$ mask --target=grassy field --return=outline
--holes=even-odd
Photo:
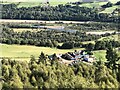
[[[18,6],[19,7],[31,7],[35,6],[44,5],[44,2],[45,4],[47,0],[28,0],[30,1],[26,0],[18,0],[20,1],[16,0],[11,0],[13,1],[5,0],[0,0],[3,1],[1,4],[6,4],[13,3],[18,4],[16,3],[20,2]],[[79,0],[73,0],[75,1],[71,0],[48,0],[51,6],[55,6],[59,4],[65,4],[69,2],[74,2]]]
[[[33,7],[33,6],[38,6],[44,4],[47,0],[29,0],[29,2],[27,0],[19,0],[19,1],[18,0],[12,0],[12,1],[9,1],[9,0],[0,0],[3,1],[2,3],[4,4],[8,4],[8,3],[14,3],[16,4],[19,3],[18,7]],[[69,2],[75,2],[80,0],[48,0],[50,4],[50,5],[55,6],[59,4],[65,4]],[[93,8],[93,7],[100,7],[102,5],[106,4],[107,2],[94,2],[94,3],[84,3],[80,5],[81,7],[89,7],[89,8]],[[112,3],[115,3],[120,0],[108,0],[111,1]],[[19,2],[20,2],[20,3]]]
[[[30,46],[24,45],[20,46],[22,45],[11,45],[1,44],[1,48],[2,54],[1,53],[0,57],[9,57],[16,60],[30,60],[30,56],[33,55],[34,55],[37,59],[41,52],[44,52],[46,54],[50,55],[55,53],[60,54],[62,54],[68,52],[72,52],[76,49],[63,50],[57,49],[56,48],[42,47]],[[100,51],[95,51],[93,52],[97,60],[99,60],[99,59],[103,61],[107,60],[105,59],[106,51],[104,50],[98,50]],[[78,48],[75,50],[81,50],[84,48]]]
[[[1,53],[0,57],[14,57],[12,58],[18,57],[24,59],[28,59],[31,55],[35,55],[33,56],[38,57],[39,56],[41,52],[45,52],[43,53],[50,55],[56,53],[57,54],[69,52],[73,52],[75,49],[70,49],[62,50],[54,48],[44,47],[29,46],[27,45],[11,45],[1,44],[0,48],[1,46],[1,48],[2,53]],[[84,48],[75,48],[77,49],[75,50],[80,50]]]
[[[104,37],[103,37],[98,40],[109,39],[114,39],[115,41],[119,41],[119,36],[117,35],[110,35],[112,36]]]
[[[22,2],[18,5],[19,9],[21,7],[31,7],[40,6],[41,4],[42,3],[34,2]]]
[[[24,2],[20,1],[19,2],[20,2],[19,5],[17,1],[16,3],[16,1],[14,2],[15,1],[10,2],[10,1],[0,3],[3,4],[8,4],[12,3],[17,4],[18,4],[18,5],[18,8],[23,7],[28,7],[41,6],[45,5],[45,3],[44,5],[45,1],[38,1],[38,2],[30,0],[32,1],[30,2],[31,1],[28,2],[24,0]],[[92,8],[95,7],[96,8],[100,8],[102,4],[103,5],[107,3],[108,2],[95,2],[93,3],[84,3],[79,6],[84,7]],[[73,2],[73,0],[69,1],[71,0],[65,1],[67,0],[63,1],[57,0],[59,1],[55,0],[51,0],[50,3],[51,6],[57,6],[59,4],[63,4],[64,5],[68,3],[69,2]],[[119,7],[120,6],[115,5],[114,6],[107,8],[103,11],[99,12],[100,13],[112,13],[115,9]],[[77,1],[79,0],[74,0],[74,2]],[[115,3],[114,1],[113,3]]]
[[[95,2],[93,3],[86,3],[79,5],[82,7],[83,7],[94,8],[92,7],[98,8],[102,5],[106,4],[108,2]]]
[[[14,30],[12,31],[19,32],[28,31],[32,32],[36,32],[44,29],[37,29],[25,28],[10,28]]]
[[[104,11],[100,12],[101,13],[111,13],[117,8],[119,8],[120,10],[119,6],[120,8],[120,5],[116,5],[105,9]]]
[[[93,52],[97,60],[106,61],[106,57],[105,59],[106,54],[106,50],[98,50]]]

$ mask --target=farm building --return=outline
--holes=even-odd
[[[94,56],[87,53],[88,52],[84,50],[80,51],[76,51],[75,49],[75,52],[68,52],[64,54],[57,54],[56,56],[61,64],[62,63],[69,65],[72,65],[78,62],[86,62],[91,63],[95,61],[95,57]],[[53,60],[53,55],[47,57],[51,60]]]

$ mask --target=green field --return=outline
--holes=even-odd
[[[103,37],[98,40],[108,39],[112,39],[113,40],[114,38],[115,41],[119,41],[119,36],[117,35],[110,35],[112,36]]]
[[[29,0],[29,3],[28,0],[19,0],[19,1],[18,0],[12,0],[12,1],[9,1],[9,0],[1,0],[2,3],[1,4],[9,4],[9,3],[15,3],[15,4],[18,4],[19,3],[18,7],[34,7],[34,6],[44,5],[44,3],[46,3],[47,0]],[[79,0],[74,0],[74,1],[73,0],[48,0],[51,6],[52,5],[52,6],[55,6],[59,4],[65,4],[69,2],[74,2]],[[20,2],[20,3],[19,3]]]
[[[46,54],[51,55],[55,53],[60,54],[62,54],[68,52],[74,52],[75,49],[64,50],[56,49],[57,48],[42,47],[31,46],[25,45],[11,45],[1,44],[1,48],[2,54],[1,53],[0,57],[9,57],[16,60],[30,60],[30,56],[33,55],[34,55],[37,59],[41,52],[44,52]],[[97,60],[99,60],[99,59],[103,61],[107,60],[105,58],[105,50],[101,50],[99,51],[95,51],[93,52]],[[84,48],[78,48],[75,50],[81,50]]]
[[[21,7],[31,7],[40,6],[41,4],[42,3],[32,2],[22,2],[18,5],[19,9]]]
[[[108,2],[96,2],[92,3],[84,3],[79,6],[83,7],[94,8],[92,7],[98,8],[102,5],[106,4]]]
[[[22,7],[31,7],[45,5],[44,2],[45,4],[47,0],[34,0],[36,1],[32,0],[29,0],[29,2],[26,0],[18,0],[20,1],[16,0],[11,0],[13,1],[5,0],[1,0],[1,4],[6,4],[13,3],[17,4],[19,8]],[[95,2],[93,3],[84,3],[79,6],[84,7],[92,8],[95,7],[96,8],[100,8],[102,4],[103,5],[107,3],[108,2]],[[55,6],[59,4],[63,4],[63,5],[68,3],[69,2],[75,2],[80,0],[48,0],[51,6]],[[119,7],[115,5],[112,7],[107,8],[103,11],[99,13],[111,13],[117,8]],[[108,0],[112,2],[113,3],[115,3],[120,0]]]
[[[15,32],[27,32],[25,31],[36,32],[41,30],[43,29],[37,29],[25,28],[10,28]]]
[[[0,57],[13,57],[13,58],[17,57],[27,59],[32,55],[35,55],[33,56],[38,57],[42,51],[43,52],[46,54],[51,55],[55,53],[58,54],[60,54],[68,52],[73,52],[75,49],[70,49],[62,50],[54,48],[44,47],[29,46],[27,45],[11,45],[1,44],[0,48],[1,46],[1,50],[2,54],[1,53]],[[75,50],[80,50],[84,48],[75,48],[77,49]]]
[[[100,12],[101,13],[111,13],[117,8],[119,8],[120,10],[119,6],[120,8],[120,5],[116,5],[105,9],[104,11]]]
[[[93,52],[97,60],[106,61],[105,54],[106,56],[106,50],[98,50]]]

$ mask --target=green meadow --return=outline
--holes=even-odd
[[[4,57],[11,58],[17,60],[30,60],[30,56],[32,55],[36,57],[37,59],[42,51],[43,52],[48,55],[51,55],[55,53],[58,54],[63,54],[69,52],[74,52],[74,50],[83,50],[84,48],[67,49],[62,50],[60,49],[45,47],[27,46],[29,45],[13,45],[1,44],[1,48],[2,54],[1,53],[0,57]],[[104,61],[106,60],[105,57],[105,52],[106,54],[105,50],[101,50],[99,51],[95,51],[93,52],[97,60],[99,60],[99,59]]]
[[[114,5],[114,6],[107,8],[103,11],[99,13],[109,13],[113,12],[116,8],[119,8],[120,10],[119,6],[120,8],[120,5]]]
[[[1,52],[0,58],[1,57],[7,57],[16,58],[14,57],[23,58],[28,58],[32,55],[36,57],[36,58],[41,54],[39,53],[44,52],[46,54],[51,55],[55,53],[57,54],[61,54],[69,52],[73,52],[75,50],[81,50],[85,48],[79,48],[71,49],[67,49],[63,50],[54,48],[44,47],[31,46],[27,45],[13,45],[1,44],[0,48],[1,47],[2,54]]]
[[[94,8],[92,7],[98,8],[103,5],[107,3],[108,2],[96,2],[92,3],[84,3],[79,6],[83,7]]]

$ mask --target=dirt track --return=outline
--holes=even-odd
[[[89,23],[89,20],[88,22],[84,22],[74,21],[49,21],[35,20],[16,20],[12,19],[14,20],[10,19],[0,19],[0,23],[57,23],[55,22],[60,23],[58,22],[67,23]]]
[[[94,32],[96,31],[92,32],[86,32],[86,34],[90,34],[99,35],[108,33],[111,34],[115,32],[116,31],[105,31],[101,32],[103,31],[96,32],[98,31]]]

